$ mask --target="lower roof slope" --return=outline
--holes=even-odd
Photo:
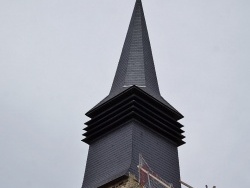
[[[139,154],[142,154],[145,159],[153,169],[157,170],[157,174],[168,182],[173,183],[175,188],[181,188],[179,183],[180,177],[179,169],[178,152],[176,145],[169,140],[146,128],[137,121],[130,121],[102,137],[101,139],[97,140],[90,145],[84,179],[82,188],[89,188],[104,187],[108,183],[123,177],[131,173],[139,178],[137,165],[139,164]]]

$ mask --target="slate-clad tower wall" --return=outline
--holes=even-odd
[[[135,6],[123,48],[121,56],[111,90],[108,96],[104,99],[86,114],[91,120],[87,122],[83,141],[90,145],[84,178],[82,188],[89,188],[104,187],[109,183],[127,176],[131,173],[138,177],[139,153],[143,156],[153,170],[164,179],[173,184],[175,188],[180,188],[180,175],[178,155],[178,146],[184,144],[182,125],[177,121],[183,117],[177,110],[161,97],[156,76],[149,38],[141,1],[137,0]]]
[[[147,128],[137,122],[133,122],[133,145],[132,162],[129,171],[133,174],[138,174],[138,170],[137,166],[139,163],[139,159],[138,157],[140,153],[147,162],[151,169],[155,171],[158,175],[166,181],[173,184],[175,188],[180,188],[179,179],[180,181],[179,161],[178,156],[178,152],[176,144],[175,144],[156,133],[148,130]]]
[[[92,188],[103,185],[122,176],[126,174],[130,166],[132,155],[132,125],[127,124],[112,132],[104,136],[100,139],[92,143],[89,150],[84,179],[83,188]]]

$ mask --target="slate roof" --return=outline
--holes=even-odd
[[[180,114],[177,110],[161,97],[158,84],[154,63],[150,42],[142,5],[141,0],[136,0],[135,6],[129,26],[127,34],[118,65],[117,69],[109,95],[96,105],[92,110],[98,107],[109,100],[125,90],[132,86],[136,86],[140,88],[165,105],[175,112]]]
[[[138,179],[139,175],[137,166],[139,153],[143,155],[153,169],[165,180],[172,183],[175,188],[181,188],[178,154],[178,146],[185,144],[182,127],[184,126],[177,121],[184,117],[165,100],[161,97],[155,70],[153,58],[144,15],[141,0],[136,0],[135,6],[115,76],[109,95],[87,113],[86,114],[90,119],[86,124],[83,142],[90,145],[82,188],[96,188],[107,187],[107,184],[128,175],[130,173],[134,174]]]
[[[106,184],[126,175],[130,173],[134,175],[138,178],[139,177],[137,165],[139,164],[139,154],[142,154],[145,159],[153,170],[155,170],[158,175],[166,181],[172,183],[175,188],[182,188],[179,182],[180,178],[178,155],[178,151],[176,145],[152,131],[136,120],[133,120],[124,124],[108,134],[103,135],[101,139],[97,140],[90,145],[86,167],[84,179],[82,186],[82,188],[95,188],[108,187]]]

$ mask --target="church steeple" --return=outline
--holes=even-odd
[[[153,59],[147,28],[145,19],[142,5],[141,0],[137,0],[134,9],[125,41],[116,73],[111,90],[111,93],[117,93],[124,89],[133,85],[137,86],[144,89],[149,93],[155,95],[160,95],[156,74]]]
[[[154,63],[148,32],[141,0],[136,0],[136,1],[132,16],[120,58],[116,72],[111,89],[109,95],[98,104],[93,108],[95,108],[106,102],[120,93],[132,86],[138,87],[153,97],[157,100],[165,105],[172,111],[175,113],[181,118],[183,117],[178,111],[165,100],[161,97],[158,84]]]
[[[91,119],[85,123],[86,125],[83,141],[90,145],[82,188],[112,187],[115,182],[126,179],[129,175],[133,174],[138,179],[139,177],[137,165],[139,164],[139,154],[141,154],[158,175],[168,182],[173,184],[175,188],[181,188],[178,154],[178,147],[185,143],[182,128],[183,126],[177,121],[184,117],[173,107],[161,97],[158,85],[150,43],[141,0],[136,0],[136,2],[125,41],[113,83],[109,95],[87,113],[85,114]]]

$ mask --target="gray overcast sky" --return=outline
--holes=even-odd
[[[84,124],[89,119],[83,115],[109,93],[131,16],[135,0],[37,0],[0,0],[0,188],[58,188],[81,187],[88,149],[87,145],[81,142]],[[185,125],[184,129],[187,143],[179,148],[180,167],[182,179],[197,188],[215,185],[219,188],[250,187],[250,136],[250,119],[249,115],[250,99],[250,63],[250,0],[143,0],[144,9],[162,96],[186,117],[180,121]]]

